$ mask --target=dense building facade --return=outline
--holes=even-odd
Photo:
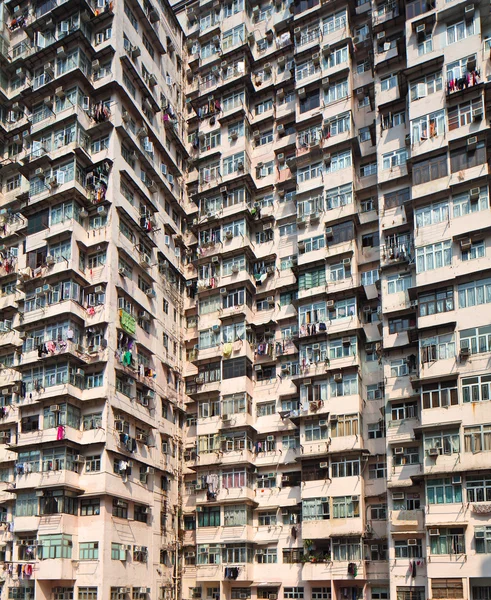
[[[5,2],[0,7],[2,17],[0,130],[2,139],[1,198],[2,239],[0,363],[1,410],[0,433],[1,447],[2,597],[14,599],[43,598],[93,600],[120,600],[176,597],[180,593],[174,558],[179,545],[184,409],[180,324],[184,308],[182,296],[185,285],[179,242],[185,220],[182,167],[187,153],[181,141],[183,124],[176,115],[182,114],[182,32],[167,3],[52,0],[45,2]]]
[[[467,2],[356,3],[311,1],[259,3],[185,2],[178,11],[188,41],[187,110],[189,152],[188,195],[197,207],[187,240],[198,297],[187,314],[187,365],[188,420],[183,589],[192,598],[391,598],[402,600],[433,598],[490,599],[490,580],[486,578],[490,467],[486,440],[489,367],[489,220],[486,99],[489,68],[489,7]]]
[[[0,271],[0,505],[3,600],[178,600],[460,599],[491,600],[491,579],[486,577],[487,555],[491,550],[491,467],[489,452],[490,254],[487,95],[491,70],[489,5],[458,0],[383,3],[303,0],[255,4],[245,0],[185,2],[51,0],[39,3],[9,0],[0,5],[1,266]]]

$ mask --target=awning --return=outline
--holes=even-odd
[[[252,586],[260,588],[269,587],[277,587],[281,586],[281,582],[254,582],[253,581]]]

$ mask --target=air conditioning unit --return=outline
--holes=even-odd
[[[460,243],[461,250],[466,251],[470,249],[472,245],[471,239],[469,238],[465,238],[461,240]]]
[[[467,146],[467,151],[472,151],[476,150],[478,139],[477,141],[477,136],[472,136],[467,139],[466,148]]]
[[[404,448],[402,447],[398,447],[394,448],[394,454],[396,455],[400,455],[404,454]]]
[[[405,493],[399,492],[395,493],[393,493],[392,496],[393,500],[400,501],[405,499]]]
[[[327,227],[325,233],[326,239],[332,239],[333,237],[333,231],[332,227]]]
[[[327,427],[328,425],[328,421],[326,419],[322,419],[320,420],[319,421],[319,427]]]
[[[480,193],[480,189],[481,188],[478,187],[470,189],[470,200],[471,202],[475,202],[479,200]]]
[[[107,216],[107,210],[105,206],[100,206],[98,207],[97,208],[97,214],[100,216]]]
[[[433,537],[438,536],[440,535],[439,529],[429,529],[429,536]]]
[[[321,462],[319,466],[322,469],[327,469],[329,465],[329,463],[327,462]]]
[[[145,292],[147,296],[148,297],[153,299],[156,298],[156,293],[154,289],[152,287]]]
[[[271,306],[272,304],[274,307],[275,301],[274,296],[268,296],[266,299],[267,303]]]
[[[306,91],[304,87],[298,89],[298,94],[299,98],[304,99],[306,96]]]
[[[452,484],[455,485],[459,485],[462,483],[462,479],[461,475],[453,475],[452,478]]]
[[[58,405],[50,405],[50,412],[60,412],[60,406]]]
[[[472,19],[474,15],[475,9],[475,5],[473,4],[468,4],[465,8],[464,13],[465,19]]]
[[[351,497],[351,501],[354,502],[359,502],[360,498],[360,496],[358,495],[352,495]]]
[[[239,266],[235,264],[234,264],[231,269],[232,273],[237,274],[239,271]]]
[[[472,113],[472,117],[474,122],[478,122],[482,121],[483,117],[483,108],[479,107],[479,108],[474,109]]]
[[[335,373],[333,376],[333,378],[334,382],[338,383],[342,382],[343,378],[342,373]]]
[[[377,40],[379,40],[384,39],[386,34],[385,35],[385,31],[382,31],[377,34]]]
[[[338,416],[333,414],[331,414],[330,417],[330,422],[333,423],[337,423],[338,419]]]
[[[475,529],[475,538],[480,539],[485,538],[485,530],[483,529]]]
[[[283,124],[278,124],[276,130],[279,136],[283,136],[285,133],[285,129]],[[282,154],[283,158],[283,163],[284,161],[284,154]],[[278,156],[280,156],[279,154]]]
[[[326,307],[329,308],[334,308],[335,304],[336,303],[332,300],[328,300],[326,303]]]
[[[342,338],[342,344],[343,346],[347,346],[351,345],[351,338],[347,337],[343,337],[345,338]]]
[[[416,28],[416,34],[424,34],[426,29],[426,24],[422,23],[424,24],[417,25]]]
[[[471,351],[469,347],[465,347],[460,349],[459,356],[462,359],[466,359],[470,357],[471,355]]]
[[[304,379],[303,381],[303,385],[306,386],[310,386],[312,384],[312,380],[310,378],[308,379]]]
[[[418,544],[418,540],[416,539],[408,539],[408,546],[417,546]]]
[[[320,54],[317,52],[312,54],[312,62],[316,65],[318,65],[320,62]]]
[[[438,457],[440,453],[438,448],[430,448],[428,451],[428,455],[432,457]]]

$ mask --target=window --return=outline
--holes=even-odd
[[[366,177],[377,174],[377,164],[376,162],[372,162],[360,166],[360,177]]]
[[[320,426],[319,421],[318,420],[314,421],[308,422],[305,425],[305,441],[314,441],[328,438],[328,430],[327,426]]]
[[[369,464],[369,479],[386,479],[386,464],[384,461],[379,463],[373,463]]]
[[[385,430],[383,422],[377,422],[375,423],[369,423],[368,426],[368,438],[371,439],[379,439],[385,437]]]
[[[417,539],[415,545],[411,544],[410,546],[408,540],[395,540],[394,544],[395,548],[395,558],[423,558],[422,549],[422,539]]]
[[[100,515],[100,499],[96,498],[91,498],[89,499],[81,499],[80,506],[80,516],[95,516]]]
[[[436,449],[440,455],[448,455],[460,453],[460,436],[458,431],[451,431],[449,432],[445,432],[425,435],[424,444],[425,451],[427,454],[431,450]]]
[[[471,151],[465,146],[450,152],[450,156],[451,172],[454,173],[486,163],[486,156],[487,156],[485,144],[484,142],[478,142],[475,150]]]
[[[464,528],[442,528],[434,530],[439,533],[436,535],[431,535],[431,529],[429,538],[430,542],[430,554],[435,554],[439,555],[444,554],[461,554],[465,553],[465,543]]]
[[[297,180],[299,183],[311,180],[322,175],[322,169],[323,171],[322,163],[314,163],[316,164],[309,165],[298,170],[297,175]]]
[[[387,518],[387,505],[385,504],[378,504],[376,505],[371,505],[370,508],[370,515],[372,520],[386,520]],[[373,597],[373,592],[372,594],[372,599]]]
[[[220,506],[214,506],[210,507],[204,506],[202,511],[198,513],[198,527],[216,527],[220,526]]]
[[[277,515],[276,511],[269,511],[267,512],[260,512],[258,515],[258,526],[267,526],[276,525],[277,521]]]
[[[42,560],[58,558],[72,559],[72,536],[65,534],[55,534],[53,535],[43,535],[39,536],[39,540],[41,543],[37,550],[38,558]]]
[[[331,155],[331,161],[326,167],[326,172],[330,172],[332,173],[350,167],[352,164],[352,159],[351,150],[346,150],[335,153]]]
[[[418,162],[413,165],[413,184],[417,185],[429,182],[448,175],[447,155],[445,154],[426,160]]]
[[[333,560],[338,561],[357,561],[361,560],[362,552],[362,542],[360,538],[352,537],[347,538],[332,538],[332,546]]]
[[[470,502],[487,502],[491,501],[491,475],[466,475],[467,501]]]
[[[427,226],[449,221],[449,203],[446,201],[444,202],[437,203],[421,208],[415,210],[416,224],[417,228],[421,228]]]
[[[382,78],[381,79],[381,91],[387,91],[397,86],[397,76],[393,74],[390,75]]]
[[[416,260],[417,272],[420,273],[451,265],[452,259],[452,244],[451,240],[441,242],[422,247],[416,248]]]
[[[324,286],[326,283],[326,272],[324,266],[320,269],[300,274],[298,281],[299,281],[299,290],[306,290],[317,287]]]
[[[411,102],[442,90],[443,88],[443,80],[441,72],[439,72],[427,76],[422,79],[412,83],[410,87],[410,96]]]
[[[491,450],[491,425],[479,425],[471,427],[464,427],[464,451],[473,453]]]
[[[98,598],[98,591],[97,587],[78,587],[78,600],[97,600]]]
[[[234,505],[230,506],[224,506],[224,520],[223,525],[226,527],[238,526],[250,524],[252,521],[252,515],[251,508],[244,505]]]
[[[469,125],[473,122],[474,117],[478,118],[478,115],[482,115],[483,112],[482,97],[477,98],[461,103],[454,107],[448,109],[448,127],[450,131]]]
[[[329,502],[327,499],[317,498],[311,499],[306,499],[302,501],[302,521],[319,520],[326,520],[330,518]]]
[[[352,518],[360,516],[359,507],[359,501],[354,501],[352,496],[345,496],[341,497],[332,497],[333,509],[332,519],[341,518]]]
[[[19,587],[8,587],[8,596],[9,600],[31,600],[34,596],[34,582],[30,582],[26,585],[23,585]]]
[[[337,419],[335,422],[331,421],[331,437],[340,437],[354,435],[358,435],[358,424],[359,426],[358,413],[353,415],[337,415]]]
[[[443,110],[429,114],[411,121],[411,139],[413,144],[434,138],[445,133],[445,111]]]
[[[407,158],[407,148],[402,148],[383,155],[383,169],[389,169],[406,164]]]
[[[149,511],[147,506],[136,504],[134,506],[134,519],[135,521],[144,523],[148,523],[148,515]],[[147,468],[148,467],[144,466],[142,467],[145,473],[147,472]]]
[[[472,242],[470,248],[462,251],[462,261],[475,260],[473,259],[481,258],[485,256],[485,244],[483,240],[479,242]]]
[[[462,398],[464,403],[484,401],[487,401],[491,399],[491,375],[481,375],[479,376],[463,378],[462,381]]]
[[[447,407],[458,404],[458,397],[457,384],[456,380],[451,382],[437,382],[423,385],[422,392],[422,401],[423,409]]]
[[[296,600],[300,599],[300,600],[304,598],[304,588],[302,587],[284,587],[283,593],[283,597],[286,599],[292,599]]]
[[[428,504],[435,504],[458,503],[462,503],[462,485],[459,483],[453,483],[451,478],[442,478],[438,479],[428,479],[426,483],[426,492]]]
[[[359,476],[360,470],[360,463],[359,459],[352,459],[354,460],[346,459],[333,459],[331,466],[331,473],[333,478],[344,477]]]
[[[453,288],[447,288],[440,291],[419,296],[418,303],[420,316],[426,316],[450,311],[454,310]]]
[[[128,519],[128,502],[124,501],[120,499],[113,499],[112,516],[121,518]]]
[[[450,359],[455,357],[455,339],[453,334],[446,334],[423,339],[420,340],[420,359],[423,364],[433,362],[439,360]]]
[[[99,542],[81,542],[79,545],[79,560],[98,560],[99,556]]]
[[[395,275],[387,277],[387,293],[390,294],[407,291],[411,287],[412,283],[412,279],[410,274],[408,275],[403,274],[401,275]]]
[[[332,103],[347,97],[349,92],[348,79],[340,81],[331,83],[328,89],[325,93],[325,100],[326,104]]]
[[[88,472],[95,472],[100,471],[101,467],[101,459],[100,455],[98,456],[87,456],[85,459],[85,471]]]
[[[447,45],[449,45],[467,38],[474,35],[474,19],[470,20],[464,20],[451,25],[447,26]]]
[[[485,353],[491,351],[491,326],[486,326],[484,327],[476,328],[460,331],[460,349],[469,349],[472,355],[473,354]]]
[[[419,448],[417,447],[404,447],[402,454],[393,450],[393,462],[394,466],[402,466],[420,463]]]
[[[309,111],[316,109],[320,106],[320,94],[319,89],[309,91],[304,98],[300,99],[300,113],[302,114]],[[298,72],[298,66],[297,69]]]
[[[397,596],[396,600],[425,600],[426,596],[426,590],[424,586],[422,587],[413,586],[411,587],[397,587]]]
[[[353,203],[353,195],[352,184],[348,184],[330,189],[326,191],[326,209],[329,210],[337,208],[348,205]],[[312,241],[319,238],[310,238]]]
[[[488,209],[489,204],[488,197],[488,187],[481,187],[479,190],[479,197],[471,199],[470,192],[466,192],[453,197],[453,218],[456,218]]]

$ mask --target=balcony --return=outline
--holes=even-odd
[[[390,514],[390,529],[392,533],[401,533],[408,532],[415,533],[424,531],[424,518],[423,509],[417,510],[392,510]]]
[[[16,489],[20,490],[21,489],[45,488],[55,486],[65,486],[77,489],[82,489],[79,482],[80,476],[78,472],[64,469],[63,469],[44,472],[33,472],[26,474],[18,475],[16,478]]]

